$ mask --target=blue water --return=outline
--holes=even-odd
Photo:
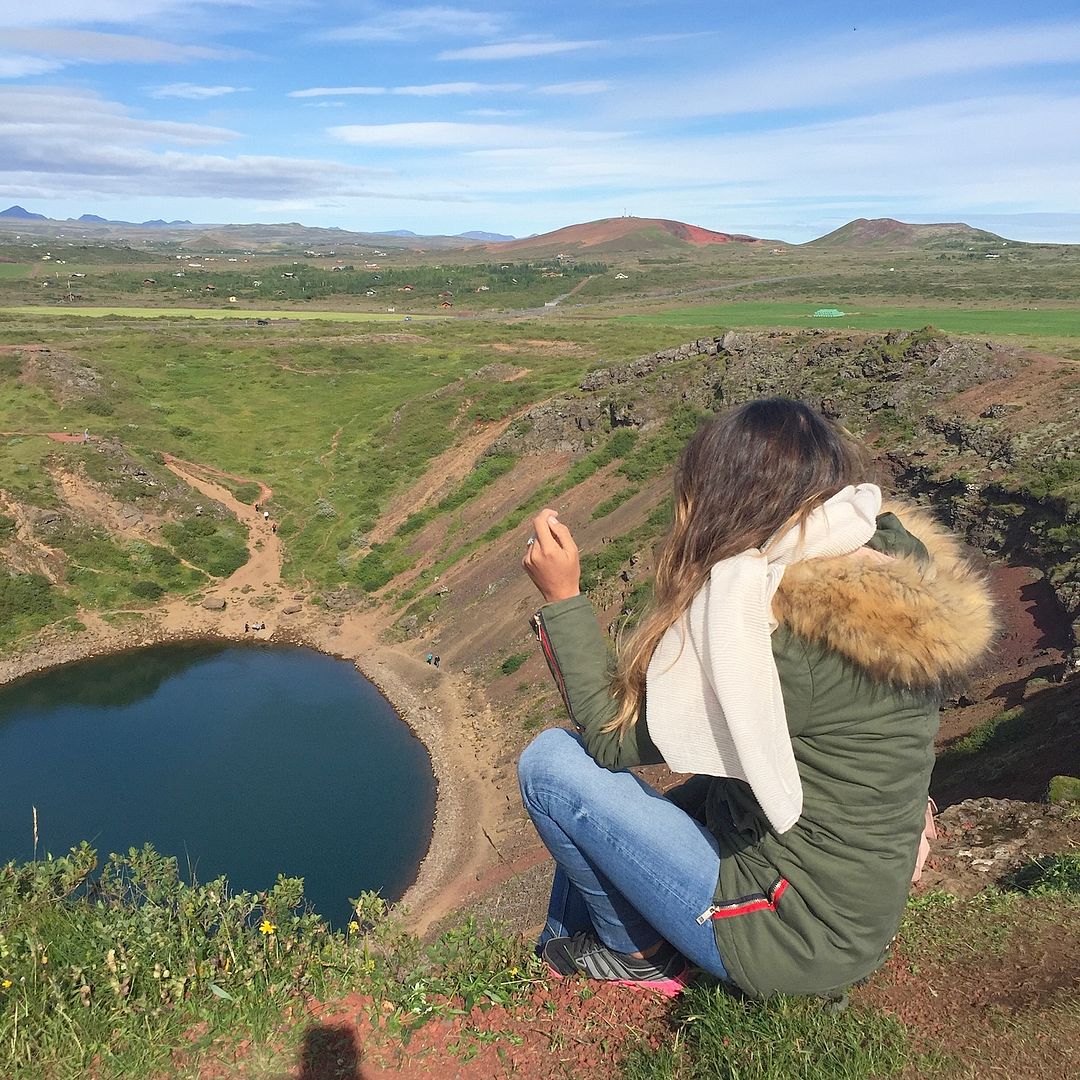
[[[178,859],[181,877],[205,882],[224,874],[234,891],[269,889],[279,873],[305,878],[305,895],[315,910],[340,927],[349,916],[348,899],[367,889],[396,900],[411,883],[429,842],[436,789],[428,754],[376,689],[348,663],[304,648],[197,643],[148,648],[68,665],[0,687],[0,863],[33,857],[32,806],[38,807],[39,851],[60,855],[85,838],[103,857],[147,842]]]

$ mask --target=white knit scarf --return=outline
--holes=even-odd
[[[770,605],[787,565],[801,560],[849,554],[863,546],[875,533],[882,492],[872,483],[845,487],[808,516],[803,534],[796,526],[774,540],[765,551],[751,549],[718,562],[684,614],[664,635],[651,657],[646,680],[647,723],[651,737],[673,771],[732,777],[747,781],[775,832],[790,830],[801,814],[803,794],[786,720],[785,708],[770,639],[777,625]]]

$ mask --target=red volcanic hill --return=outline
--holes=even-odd
[[[732,243],[759,243],[764,242],[751,236],[718,232],[673,220],[631,217],[616,217],[569,226],[547,233],[514,241],[487,245],[488,251],[503,253],[544,253],[569,250],[581,253],[630,252]]]

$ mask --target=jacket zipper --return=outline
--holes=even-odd
[[[571,720],[576,723],[570,704],[563,676],[552,644],[545,628],[541,612],[537,612],[533,617],[533,625],[539,640],[546,660],[561,696],[564,705]]]
[[[714,920],[746,914],[761,910],[776,910],[779,900],[789,886],[789,882],[780,876],[771,886],[767,895],[762,893],[750,894],[732,901],[727,901],[719,905],[714,904],[705,909],[695,920],[698,925],[702,925],[711,919]]]

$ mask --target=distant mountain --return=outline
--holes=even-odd
[[[29,212],[19,205],[13,205],[0,213],[0,218],[34,221],[41,221],[48,220],[44,215]]]
[[[491,243],[502,243],[512,241],[516,239],[514,236],[483,231],[470,231],[456,234],[459,238]]]
[[[547,254],[565,251],[579,253],[629,252],[687,248],[706,245],[736,243],[763,243],[760,239],[748,235],[717,232],[693,225],[666,219],[619,217],[599,220],[570,226],[524,239],[495,244],[500,252]]]
[[[826,235],[809,242],[808,246],[835,248],[850,247],[908,248],[931,247],[951,247],[971,243],[994,243],[999,245],[1008,242],[996,234],[974,228],[964,223],[909,224],[890,218],[869,219],[858,218]]]
[[[114,219],[109,219],[93,214],[84,214],[76,219],[69,218],[68,221],[86,224],[95,224],[114,225],[132,227],[145,227],[152,228],[192,226],[192,222],[188,220],[165,221],[164,219],[154,219],[139,223]]]
[[[309,250],[344,253],[348,248],[429,251],[473,248],[479,253],[548,258],[562,252],[590,255],[684,252],[698,246],[733,243],[754,244],[766,242],[748,235],[724,233],[668,219],[624,217],[589,222],[519,239],[505,234],[474,230],[456,235],[422,235],[406,229],[375,232],[355,232],[338,228],[308,227],[296,222],[271,224],[194,224],[189,221],[152,220],[139,223],[109,219],[91,213],[61,221],[13,207],[0,214],[0,225],[45,236],[74,227],[112,242],[171,242],[185,250],[232,249],[286,252]]]

